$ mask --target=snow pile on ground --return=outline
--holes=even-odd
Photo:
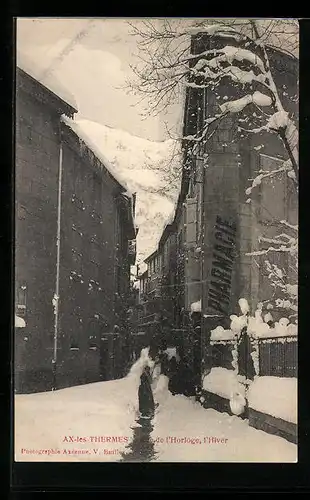
[[[161,376],[154,394],[155,400],[159,403],[154,418],[154,429],[151,434],[154,445],[156,456],[152,461],[157,462],[293,462],[297,462],[297,446],[277,436],[272,436],[249,426],[247,421],[224,413],[220,413],[212,409],[205,409],[193,399],[180,395],[173,396],[168,390],[166,377]]]
[[[151,363],[147,349],[142,351],[141,356],[133,366],[127,376],[121,379],[78,386],[50,392],[15,396],[15,460],[20,461],[117,461],[132,438],[132,426],[137,415],[138,407],[138,389],[143,368]],[[73,436],[75,441],[68,443],[69,436]],[[114,438],[114,442],[106,440]],[[109,455],[105,450],[111,451]]]
[[[149,348],[143,348],[141,351],[140,358],[133,364],[127,377],[129,379],[133,382],[133,386],[137,388],[139,387],[140,381],[140,377],[145,367],[147,366],[151,369],[153,369],[155,365],[155,363],[149,356]]]
[[[230,399],[234,393],[239,393],[244,397],[245,386],[239,382],[237,376],[236,371],[220,367],[213,367],[208,375],[203,378],[203,389],[218,395],[224,398]]]
[[[42,70],[37,65],[37,64],[21,51],[17,51],[16,58],[16,63],[18,67],[28,74],[33,78],[38,81],[48,89],[77,111],[78,110],[76,101],[72,94],[65,87],[52,73],[46,73],[46,76]]]
[[[257,377],[250,386],[248,393],[249,406],[255,410],[259,411],[290,422],[297,423],[297,378],[283,378],[268,376],[264,376],[260,377]]]

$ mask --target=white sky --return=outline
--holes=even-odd
[[[166,128],[163,122],[168,121],[169,127],[180,121],[179,104],[176,104],[167,116],[149,116],[144,120],[141,115],[146,105],[138,103],[138,98],[124,89],[125,82],[133,75],[130,65],[137,61],[137,49],[136,38],[130,35],[130,28],[126,19],[116,18],[91,19],[83,18],[37,18],[33,19],[19,18],[17,22],[17,49],[31,58],[43,71],[49,69],[74,96],[78,105],[79,113],[78,118],[92,120],[111,127],[124,129],[134,135],[154,140],[163,140],[167,138]]]

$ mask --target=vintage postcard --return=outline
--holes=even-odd
[[[299,25],[297,19],[129,18],[17,18],[16,28],[15,301],[14,357],[14,453],[16,462],[297,462],[298,220],[298,133]]]

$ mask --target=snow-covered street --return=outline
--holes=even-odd
[[[142,357],[134,364],[129,374],[124,378],[112,381],[102,382],[44,393],[15,396],[15,460],[20,461],[143,461],[160,462],[297,462],[297,446],[279,437],[273,436],[249,427],[248,422],[237,417],[204,408],[192,398],[179,395],[173,395],[167,390],[168,379],[162,375],[155,377],[153,383],[153,391],[156,404],[154,420],[138,419],[138,388],[142,369],[149,361],[146,355],[142,353]]]

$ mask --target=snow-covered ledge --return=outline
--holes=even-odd
[[[15,316],[15,328],[22,328],[26,327],[26,323],[24,319],[16,315]]]
[[[225,330],[223,327],[219,326],[211,331],[211,343],[226,341],[232,341],[238,339],[243,329],[247,328],[247,334],[253,339],[275,338],[284,337],[292,337],[296,338],[298,334],[298,327],[296,323],[290,323],[289,319],[284,317],[273,323],[273,320],[270,312],[263,316],[260,306],[256,309],[254,316],[249,316],[249,308],[246,299],[239,299],[239,305],[242,313],[240,316],[232,315],[230,316],[231,322],[230,329]]]

